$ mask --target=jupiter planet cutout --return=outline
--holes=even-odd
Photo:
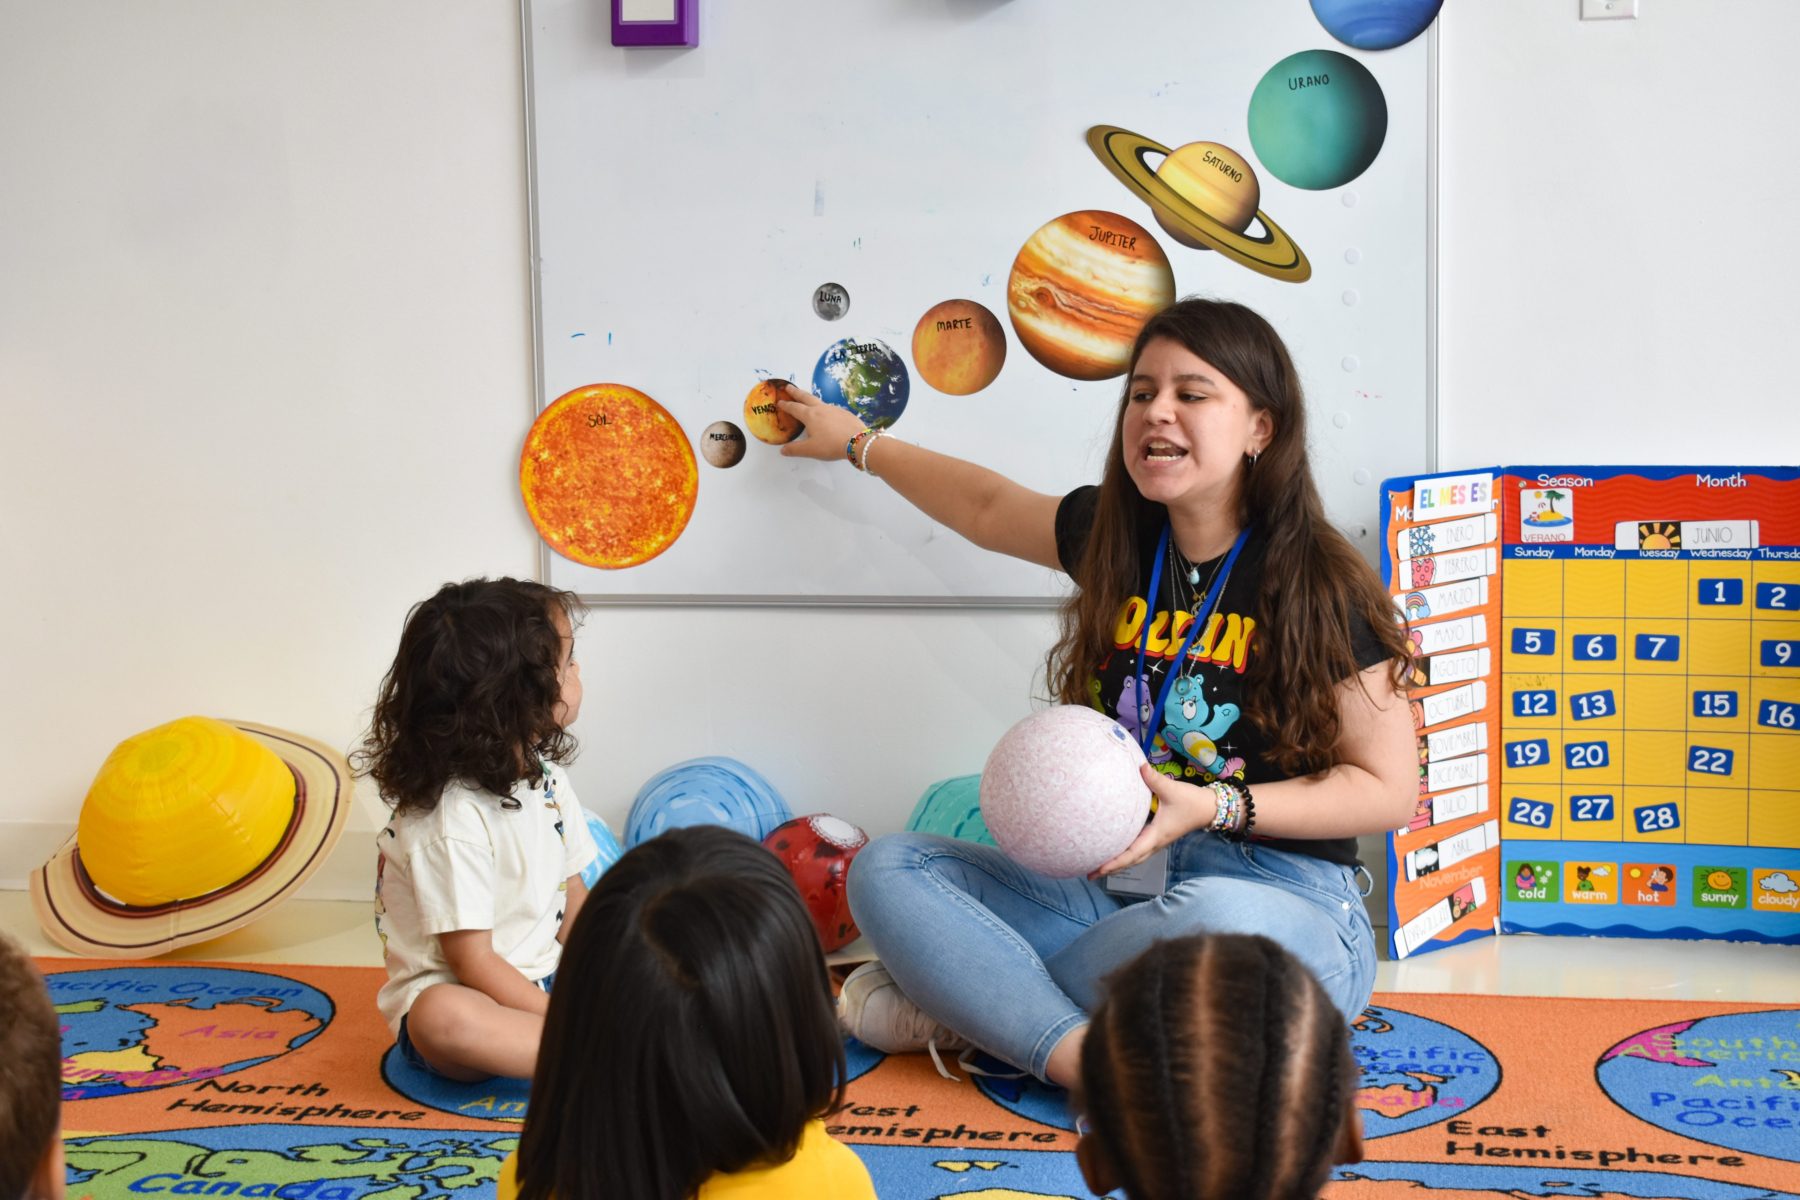
[[[991,384],[1004,365],[1006,350],[1004,330],[997,318],[985,307],[971,300],[947,300],[930,308],[917,322],[911,343],[915,368],[931,387],[949,395],[968,395],[979,391]]]
[[[1124,374],[1136,335],[1149,317],[1174,301],[1175,290],[1171,266],[1160,245],[1146,229],[1123,216],[1103,210],[1084,210],[1065,214],[1039,228],[1020,249],[1012,267],[1008,288],[1008,313],[1021,343],[1038,362],[1057,374],[1080,380],[1099,380]]]
[[[694,511],[698,481],[697,459],[682,427],[662,405],[633,387],[608,383],[577,388],[558,398],[541,413],[528,432],[520,459],[520,488],[530,518],[549,547],[570,560],[596,568],[617,569],[641,564],[665,551],[681,535]]]

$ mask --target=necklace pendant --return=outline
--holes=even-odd
[[[1191,586],[1197,585],[1199,581],[1199,570],[1197,566],[1190,568],[1187,574],[1187,580]]]

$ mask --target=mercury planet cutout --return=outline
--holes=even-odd
[[[1007,347],[1003,327],[990,310],[975,301],[958,299],[944,301],[927,310],[916,325],[912,340],[913,365],[925,382],[936,390],[951,395],[970,395],[992,384],[1004,365]]]
[[[735,466],[743,459],[747,444],[745,433],[734,423],[722,420],[713,423],[704,430],[701,437],[701,454],[711,466],[723,469]]]

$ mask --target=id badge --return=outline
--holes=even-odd
[[[1167,889],[1168,867],[1168,847],[1163,847],[1139,864],[1107,875],[1103,881],[1109,892],[1142,897],[1154,897],[1162,895]]]

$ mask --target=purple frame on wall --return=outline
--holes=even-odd
[[[627,21],[621,18],[621,9],[625,0],[611,0],[611,43],[617,47],[668,46],[693,47],[698,46],[697,11],[699,0],[673,0],[675,19],[668,21]]]

